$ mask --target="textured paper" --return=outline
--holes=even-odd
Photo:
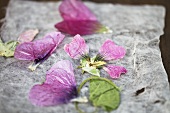
[[[97,4],[90,2],[86,2],[86,5],[94,12],[101,23],[109,27],[113,30],[113,34],[96,34],[87,36],[83,36],[90,48],[90,56],[96,55],[103,42],[107,39],[112,39],[117,44],[126,48],[127,52],[126,56],[123,59],[112,61],[115,65],[125,66],[128,71],[127,75],[122,75],[120,79],[115,80],[111,80],[122,89],[121,94],[121,103],[118,109],[110,113],[170,113],[170,91],[166,73],[162,63],[161,55],[159,47],[159,37],[163,34],[165,10],[163,6],[147,6],[149,5],[141,6],[115,5],[107,4]],[[88,74],[81,75],[81,70],[77,70],[76,68],[79,64],[79,60],[73,60],[64,52],[63,48],[64,44],[69,43],[73,37],[67,36],[54,54],[50,57],[33,72],[28,69],[30,62],[26,61],[19,61],[13,58],[8,58],[0,57],[0,113],[77,113],[73,103],[70,104],[52,107],[37,107],[32,105],[28,99],[28,93],[32,86],[44,82],[46,72],[53,64],[62,59],[67,59],[71,61],[75,69],[75,73],[77,84],[79,84],[90,75]],[[4,24],[1,29],[1,36],[3,41],[16,40],[18,39],[19,34],[26,30],[38,28],[40,32],[35,40],[42,38],[47,32],[55,31],[54,24],[63,20],[62,19],[58,11],[58,7],[60,3],[46,2],[40,2],[22,1],[12,0],[8,6]],[[94,110],[88,102],[88,104],[79,105],[84,110],[88,112]],[[84,87],[82,90],[82,95],[88,95],[88,87]],[[101,76],[111,79],[105,71],[101,71]],[[139,94],[135,93],[140,91],[138,90],[145,90]],[[104,113],[100,108],[98,113]]]

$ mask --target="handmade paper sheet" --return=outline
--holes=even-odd
[[[119,107],[110,113],[170,113],[170,90],[166,72],[163,66],[160,49],[159,48],[159,38],[163,34],[165,11],[164,7],[160,6],[151,6],[147,5],[143,6],[118,5],[108,4],[98,4],[90,2],[84,2],[95,14],[102,24],[109,27],[113,32],[109,34],[98,34],[83,36],[90,49],[90,55],[92,56],[97,54],[100,47],[106,39],[111,39],[118,45],[123,46],[126,50],[126,54],[124,58],[120,60],[116,60],[111,63],[123,66],[129,71],[118,79],[112,79],[109,76],[105,71],[101,71],[101,76],[112,80],[115,84],[121,88],[121,102]],[[75,108],[73,103],[71,103],[59,106],[47,107],[41,107],[33,106],[28,99],[28,93],[33,85],[42,83],[45,79],[46,71],[50,69],[53,64],[62,59],[66,59],[71,61],[75,70],[75,76],[78,85],[84,80],[89,77],[89,74],[82,75],[80,70],[76,69],[80,61],[71,59],[65,52],[63,48],[65,44],[71,42],[72,37],[66,34],[66,37],[62,43],[51,56],[45,61],[33,72],[28,69],[30,62],[26,61],[21,61],[11,58],[0,57],[0,112],[5,113],[75,113],[79,112]],[[41,2],[23,1],[11,0],[8,6],[4,24],[1,29],[1,37],[3,41],[17,40],[21,33],[29,29],[39,29],[40,32],[35,40],[40,39],[47,33],[52,31],[56,31],[54,25],[62,20],[58,10],[59,2]],[[95,109],[89,104],[80,104],[80,108],[85,111],[90,112]],[[88,95],[88,83],[82,90],[81,95]],[[104,113],[100,108],[98,113]]]

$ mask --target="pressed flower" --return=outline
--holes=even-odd
[[[29,30],[28,30],[24,32],[21,34],[20,35],[18,39],[19,43],[30,42],[32,41],[39,32],[38,29],[32,30],[33,29]]]
[[[76,35],[73,39],[73,40],[70,44],[66,44],[64,50],[65,48],[65,50],[71,58],[76,59],[80,59],[80,66],[77,66],[82,69],[82,73],[87,72],[92,75],[99,76],[100,76],[100,70],[98,70],[102,68],[113,78],[119,78],[121,74],[123,74],[127,72],[127,71],[124,67],[118,66],[113,66],[108,64],[109,60],[113,60],[120,59],[124,57],[126,53],[126,51],[123,47],[116,45],[113,41],[108,39],[108,40],[105,41],[99,50],[99,53],[95,56],[91,58],[86,50],[87,47],[89,52],[89,49],[87,45],[86,44],[84,39],[79,36],[81,35]]]
[[[101,24],[98,21],[95,15],[83,4],[81,0],[63,0],[59,8],[60,13],[64,20],[63,21],[56,24],[55,26],[59,31],[67,33],[71,35],[75,35],[77,34],[84,35],[88,35],[96,33],[104,33],[111,32],[111,30],[110,30],[106,27]]]
[[[80,35],[76,35],[73,39],[71,43],[65,45],[64,48],[65,51],[71,58],[76,59],[77,59],[84,55],[88,54],[89,50],[88,46],[86,45],[85,41]]]
[[[64,34],[63,36],[60,32],[54,32],[47,34],[44,38],[33,42],[25,42],[18,45],[15,50],[14,57],[17,59],[21,60],[25,60],[34,61],[34,63],[29,67],[31,70],[35,70],[37,66],[49,57],[60,43],[61,43],[64,38]]]
[[[103,60],[113,60],[114,58],[114,60],[123,58],[125,56],[126,52],[124,48],[115,44],[112,40],[106,40],[99,50],[100,55],[105,59]]]
[[[124,67],[120,66],[108,65],[105,67],[102,68],[111,76],[109,77],[115,78],[119,78],[121,74],[125,74],[127,71]]]
[[[58,105],[65,104],[71,101],[71,99],[72,99],[76,98],[78,94],[77,93],[76,82],[73,70],[73,67],[70,61],[66,60],[63,60],[58,62],[47,72],[46,77],[46,79],[44,83],[40,85],[36,85],[32,87],[29,93],[29,99],[32,103],[33,104],[39,106],[53,106]]]

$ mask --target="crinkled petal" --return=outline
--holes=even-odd
[[[59,5],[59,9],[60,13],[64,20],[92,20],[96,21],[97,20],[95,15],[83,4],[81,0],[63,0],[60,6]]]
[[[110,60],[114,59],[117,60],[115,59],[120,59],[124,57],[126,53],[126,51],[123,47],[113,44],[115,43],[111,40],[106,40],[102,46],[99,50],[100,55],[106,60]]]
[[[70,61],[66,60],[62,60],[58,62],[54,65],[53,65],[49,71],[47,71],[46,82],[47,84],[47,81],[49,85],[50,84],[54,82],[54,83],[58,83],[58,87],[60,85],[64,85],[66,84],[65,83],[76,86],[76,80],[75,80],[73,67]],[[59,77],[55,79],[57,80],[53,79],[51,82],[51,79],[54,74],[56,77]],[[62,84],[63,82],[64,84]]]
[[[111,78],[119,78],[121,74],[123,74],[127,73],[127,71],[124,67],[120,66],[108,65],[107,66],[102,68],[109,74]]]
[[[55,26],[59,31],[70,34],[70,35],[74,35],[78,34],[83,35],[88,35],[98,33],[110,32],[108,31],[110,30],[106,27],[105,27],[98,22],[99,21],[87,20],[65,20],[61,22],[56,24]]]
[[[33,105],[42,106],[52,106],[64,104],[69,102],[69,101],[77,96],[77,95],[76,91],[77,93],[76,87],[54,87],[54,85],[49,84],[45,84],[45,83],[41,85],[37,85],[33,86],[31,90],[30,91],[29,95],[29,99]]]
[[[38,33],[39,32],[38,29],[34,29],[36,30],[28,30],[24,32],[21,34],[20,35],[18,39],[19,43],[30,42],[33,40]]]
[[[59,32],[53,32],[46,36],[42,39],[32,42],[26,42],[18,45],[15,50],[14,56],[16,59],[23,60],[36,60],[38,62],[42,60],[44,60],[49,57],[56,48],[60,42],[64,39],[64,35],[63,35]]]
[[[83,55],[85,55],[89,53],[89,49],[85,42],[85,41],[80,35],[76,35],[73,39],[71,43],[70,44],[66,44],[64,47],[65,52],[72,58],[74,59],[78,59],[79,58]]]
[[[51,106],[63,104],[70,102],[70,100],[77,97],[77,93],[75,77],[74,78],[73,68],[71,62],[70,62],[66,60],[61,60],[63,61],[60,61],[51,68],[47,73],[46,77],[46,81],[41,85],[37,85],[33,86],[31,90],[30,89],[29,97],[30,101],[35,105],[42,106]],[[69,66],[65,67],[61,67],[64,66],[66,66],[67,62]]]

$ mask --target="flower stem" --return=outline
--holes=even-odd
[[[105,78],[99,77],[91,77],[89,78],[88,78],[82,82],[78,88],[78,93],[79,95],[80,91],[85,84],[91,80],[100,80],[105,81],[112,85],[113,86],[118,90],[120,91],[120,89],[111,81]]]

